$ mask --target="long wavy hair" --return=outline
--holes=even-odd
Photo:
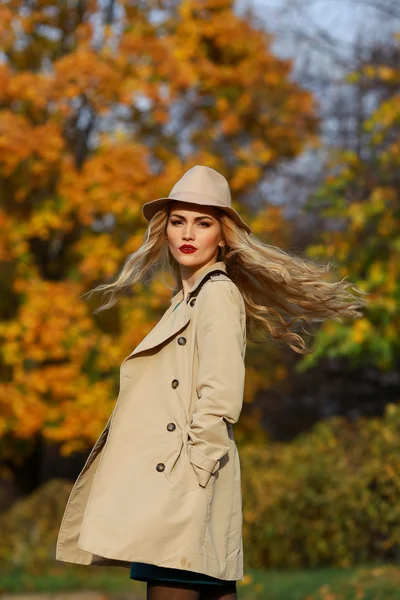
[[[324,281],[323,277],[332,267],[332,262],[323,265],[265,243],[239,226],[222,210],[216,209],[225,245],[219,252],[217,259],[225,262],[227,274],[240,290],[244,300],[246,310],[247,338],[254,343],[262,343],[273,339],[282,341],[299,354],[310,353],[303,338],[294,330],[300,326],[305,333],[310,334],[302,327],[301,322],[318,322],[330,319],[341,322],[345,317],[357,318],[362,316],[361,308],[366,304],[367,293],[343,279],[335,282]],[[97,286],[82,296],[90,295],[97,290],[109,299],[93,313],[108,309],[116,303],[119,295],[136,283],[150,283],[158,271],[169,272],[175,277],[174,295],[182,288],[179,265],[172,255],[165,240],[170,202],[153,216],[145,232],[143,244],[132,254],[128,256],[123,267],[114,282]],[[267,338],[258,338],[251,333],[253,329],[258,333],[267,333]]]

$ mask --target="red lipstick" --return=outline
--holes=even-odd
[[[179,247],[179,249],[180,251],[186,253],[192,253],[196,251],[198,249],[190,245],[186,245],[186,244]]]

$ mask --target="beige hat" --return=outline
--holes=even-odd
[[[209,167],[200,165],[196,165],[187,171],[178,181],[172,189],[168,197],[160,198],[143,204],[142,209],[142,213],[149,222],[159,209],[172,200],[181,201],[190,203],[216,207],[222,210],[230,216],[239,226],[243,228],[249,233],[251,233],[251,229],[241,218],[237,211],[234,210],[231,205],[231,196],[228,182],[224,176],[215,170]]]

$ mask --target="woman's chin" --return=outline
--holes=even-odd
[[[179,253],[177,259],[180,264],[194,266],[202,264],[202,261],[197,251],[192,253],[184,253],[180,251],[178,251]]]

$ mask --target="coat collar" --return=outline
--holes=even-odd
[[[221,270],[227,273],[226,264],[222,261],[218,261],[213,264],[201,270],[198,275],[189,293],[186,298],[187,301],[198,287],[205,277],[211,272],[217,270]],[[171,305],[175,307],[183,298],[183,289],[181,289],[171,298]]]
[[[147,351],[164,342],[175,335],[187,325],[190,321],[192,308],[187,304],[190,297],[209,273],[214,271],[221,270],[226,274],[226,266],[223,261],[219,261],[202,270],[198,275],[186,299],[186,305],[183,310],[174,310],[177,305],[183,298],[183,289],[180,290],[173,296],[169,307],[160,320],[150,332],[128,356],[124,360],[122,364],[127,360],[140,352]],[[221,275],[221,277],[226,277],[226,275]]]

